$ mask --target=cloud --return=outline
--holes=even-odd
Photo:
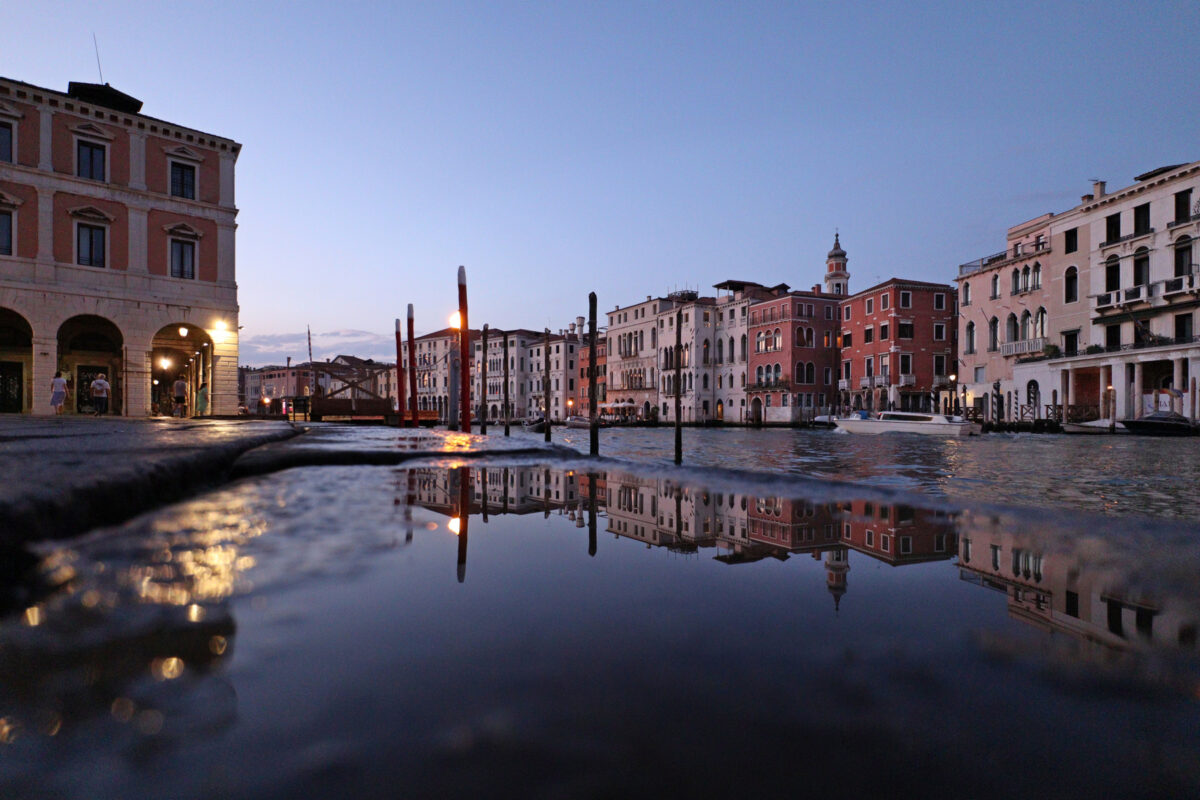
[[[362,358],[395,362],[395,342],[394,335],[354,329],[342,329],[326,332],[312,332],[312,351],[314,360],[326,360],[342,354],[352,355]],[[306,361],[308,357],[307,332],[259,334],[242,337],[239,346],[239,363],[243,365],[258,366],[285,364],[289,355],[294,363]]]

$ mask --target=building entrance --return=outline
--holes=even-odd
[[[24,373],[23,364],[19,362],[0,361],[0,413],[21,413],[24,409]]]

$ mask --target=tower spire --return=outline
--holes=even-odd
[[[827,255],[827,273],[825,277],[825,292],[837,295],[846,295],[850,294],[848,284],[849,274],[847,267],[847,255],[840,243],[840,232],[835,227],[835,240],[832,248]]]

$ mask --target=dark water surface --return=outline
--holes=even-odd
[[[0,620],[0,791],[4,797],[682,797],[736,795],[1035,797],[1194,797],[1200,795],[1200,546],[1193,526],[1132,517],[1113,520],[1074,512],[994,513],[913,493],[800,484],[786,490],[739,475],[533,464],[514,461],[453,468],[305,467],[252,479],[67,544],[45,547],[43,573],[61,589]],[[932,474],[935,446],[922,444],[901,477]],[[941,453],[947,464],[978,463],[969,445]]]

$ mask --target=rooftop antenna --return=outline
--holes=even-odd
[[[93,37],[94,47],[97,63],[98,71],[100,78],[100,82],[104,83],[103,75],[101,65],[96,35],[93,30]]]

